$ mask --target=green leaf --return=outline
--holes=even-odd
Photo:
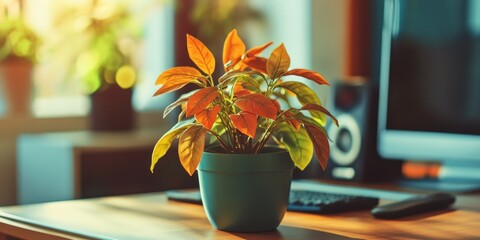
[[[194,90],[190,92],[182,95],[181,94],[180,98],[166,107],[163,114],[163,118],[164,118],[172,111],[177,107],[186,102],[190,97],[191,96],[199,90]]]
[[[164,118],[172,111],[178,106],[179,106],[184,103],[189,99],[187,98],[182,98],[180,99],[179,99],[172,103],[166,107],[163,114],[163,118]]]
[[[160,158],[164,156],[170,147],[173,141],[182,133],[189,127],[192,125],[193,119],[187,119],[189,120],[185,120],[178,123],[173,127],[159,139],[154,147],[154,149],[152,153],[150,170],[153,173],[155,165],[156,165]]]
[[[298,130],[293,129],[291,126],[285,123],[282,123],[275,134],[275,138],[281,143],[281,145],[287,149],[294,163],[299,169],[304,170],[311,160],[313,156],[313,145],[305,129],[301,128]]]
[[[218,118],[216,122],[214,124],[211,129],[211,131],[216,133],[220,136],[221,136],[226,133],[227,129],[223,123],[222,122],[220,118]],[[218,140],[217,139],[216,137],[212,135],[210,138],[209,143],[210,144],[211,144]]]
[[[290,91],[294,93],[297,97],[297,98],[302,105],[310,104],[310,103],[319,105],[321,106],[322,104],[316,93],[309,87],[306,85],[300,82],[295,82],[291,81],[293,82],[282,82],[276,86],[281,87]],[[326,117],[324,113],[317,111],[309,111],[313,118],[324,126],[325,126],[326,122]]]
[[[308,117],[304,115],[300,112],[297,112],[295,116],[296,119],[302,122],[302,124],[307,125],[307,124],[312,125],[316,127],[322,131],[325,136],[326,136],[329,141],[333,142],[334,141],[330,139],[327,132],[325,130],[323,125],[322,125],[318,122],[313,119]]]
[[[254,78],[248,75],[241,75],[236,81],[237,83],[241,83],[246,84],[252,86],[258,91],[260,91],[260,83]]]
[[[278,100],[282,100],[287,106],[287,107],[291,108],[292,106],[289,100],[287,95],[284,93],[277,91],[275,91],[271,94]],[[281,89],[284,91],[285,91],[285,89]]]
[[[207,130],[201,125],[192,125],[184,131],[180,137],[179,141],[178,152],[181,164],[191,177],[194,173],[201,159],[204,150],[205,142],[205,138]]]
[[[222,85],[228,84],[233,81],[237,81],[240,78],[244,77],[253,78],[251,79],[255,82],[251,82],[252,85],[260,87],[260,83],[255,78],[255,77],[259,78],[263,78],[264,77],[262,73],[255,71],[246,71],[234,70],[230,70],[219,78],[218,82]],[[252,81],[249,79],[245,80],[248,81]]]

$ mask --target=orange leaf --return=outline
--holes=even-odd
[[[311,103],[309,104],[307,104],[302,107],[301,110],[318,111],[323,113],[330,117],[335,123],[338,127],[339,126],[338,121],[329,111],[320,105]]]
[[[295,130],[299,130],[301,126],[301,122],[295,119],[290,119],[292,120],[288,120],[288,122]],[[296,116],[291,112],[286,111],[284,115],[287,117],[291,117]]]
[[[327,138],[325,134],[317,127],[313,125],[307,124],[305,124],[305,128],[314,146],[315,152],[318,160],[323,170],[325,170],[326,169],[329,157],[330,151],[329,143]]]
[[[310,70],[304,69],[293,69],[283,74],[283,76],[292,75],[300,76],[314,81],[315,82],[321,85],[329,85],[329,83],[323,76],[316,72]]]
[[[178,90],[182,88],[186,85],[193,82],[195,82],[198,80],[190,79],[181,78],[170,81],[169,81],[162,85],[154,94],[154,96],[157,96],[166,93]]]
[[[203,126],[199,125],[192,125],[182,133],[179,140],[178,147],[178,152],[180,161],[185,170],[191,175],[194,173],[201,159],[203,152],[205,144],[205,140],[206,130]]]
[[[200,90],[191,96],[187,102],[186,117],[188,117],[198,113],[205,109],[208,105],[214,101],[214,100],[218,95],[217,87],[208,87]]]
[[[196,114],[195,115],[195,119],[199,122],[207,129],[211,130],[211,129],[217,118],[217,115],[221,109],[220,106],[216,105],[210,109],[205,109]]]
[[[229,115],[229,116],[232,121],[232,122],[236,129],[237,129],[241,132],[252,138],[254,138],[256,132],[257,126],[257,115],[247,112],[241,112],[238,114],[233,114]]]
[[[247,67],[252,69],[263,73],[267,73],[267,59],[262,57],[257,57],[256,56],[252,57],[244,58],[242,62],[243,64],[244,65],[242,70]]]
[[[242,110],[247,112],[254,113],[263,117],[269,118],[275,120],[277,114],[276,107],[270,100],[270,99],[261,94],[250,94],[239,97],[236,101],[235,104]]]
[[[187,47],[188,53],[192,61],[205,73],[209,75],[212,75],[214,71],[215,67],[215,59],[212,53],[201,41],[194,37],[188,34],[187,35]]]
[[[234,96],[239,97],[253,93],[250,90],[246,89],[242,86],[243,85],[238,83],[236,84],[235,85],[233,91],[234,92]]]
[[[245,54],[246,57],[252,57],[257,55],[264,51],[266,48],[273,44],[273,42],[271,41],[261,46],[255,47],[251,49],[248,50]]]
[[[280,112],[281,108],[280,104],[277,100],[271,99],[271,102],[275,105],[277,113]]]
[[[232,68],[235,64],[239,62],[242,56],[246,49],[246,47],[244,43],[240,37],[239,37],[236,29],[233,29],[228,35],[225,41],[223,51],[223,62],[225,70],[226,71],[227,71]]]
[[[271,79],[275,79],[281,76],[288,71],[288,69],[290,65],[290,58],[283,43],[273,51],[270,56],[267,62],[266,69],[267,67],[267,72]]]
[[[169,69],[161,74],[160,74],[155,83],[155,85],[164,84],[170,81],[181,79],[189,79],[191,80],[196,79],[201,81],[206,84],[206,80],[202,74],[196,69],[192,67],[174,67],[170,69]]]

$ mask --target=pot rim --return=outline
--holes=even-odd
[[[203,154],[222,155],[239,155],[246,156],[251,155],[256,156],[269,154],[286,152],[288,153],[287,149],[285,149],[275,145],[265,145],[260,153],[234,153],[214,152],[209,151],[216,148],[219,148],[224,149],[220,147],[222,146],[216,145],[208,147],[203,151]],[[265,152],[264,150],[270,150]]]
[[[271,149],[273,151],[256,154],[243,154],[221,153],[215,153],[204,151],[200,162],[197,168],[197,170],[201,171],[223,173],[260,173],[293,170],[295,166],[288,152],[284,149],[268,146],[267,149]]]

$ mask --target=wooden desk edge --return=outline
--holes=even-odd
[[[48,229],[44,227],[40,227],[8,219],[4,217],[0,216],[0,240],[7,240],[7,237],[13,237],[22,239],[49,240],[55,240],[78,239],[86,239],[80,237],[57,231]]]

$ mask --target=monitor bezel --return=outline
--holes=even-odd
[[[393,130],[387,128],[387,116],[389,85],[391,42],[395,29],[398,19],[399,9],[394,7],[399,5],[397,0],[387,0],[384,5],[383,24],[381,38],[379,93],[378,128],[377,150],[383,158],[404,160],[443,161],[441,162],[456,161],[463,161],[469,163],[475,163],[475,165],[480,165],[480,135],[474,135],[437,132],[428,132],[401,130]]]

